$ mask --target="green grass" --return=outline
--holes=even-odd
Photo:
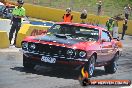
[[[39,2],[35,4],[48,7],[51,7],[61,9],[66,9],[68,7],[72,8],[73,11],[80,11],[81,13],[82,9],[86,9],[87,10],[89,14],[97,14],[97,6],[96,4],[97,0],[36,0],[34,1],[39,1]],[[125,8],[123,7],[129,3],[132,8],[132,0],[102,0],[103,2],[102,15],[114,16],[115,15],[123,13],[121,14],[123,14],[124,9]],[[33,5],[33,0],[23,0],[27,3],[32,3]],[[132,14],[131,12],[130,18],[132,21]],[[10,0],[13,1],[17,1],[15,0]]]

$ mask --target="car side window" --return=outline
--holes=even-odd
[[[111,38],[108,32],[104,31],[102,31],[101,38],[101,40],[104,39],[107,41],[105,42],[111,42]]]

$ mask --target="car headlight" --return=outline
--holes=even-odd
[[[67,49],[67,54],[71,56],[74,55],[74,50],[70,49],[68,51]]]
[[[28,43],[27,42],[23,42],[22,44],[22,48],[28,48]]]
[[[79,53],[79,57],[83,58],[86,57],[87,53],[84,51],[80,51]]]
[[[35,49],[36,47],[36,45],[35,44],[31,44],[30,47],[31,49]]]

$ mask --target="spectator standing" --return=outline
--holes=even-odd
[[[25,18],[25,9],[23,7],[24,1],[22,0],[18,0],[17,2],[17,6],[13,9],[12,13],[13,15],[11,19],[11,23],[10,24],[12,25],[10,30],[9,35],[10,45],[13,37],[14,32],[16,31],[15,36],[14,44],[13,45],[17,44],[16,43],[16,40],[17,34],[20,29],[21,25],[21,21],[24,16]]]
[[[129,4],[125,7],[124,7],[125,19],[129,20],[128,19],[131,12],[131,8]]]
[[[107,30],[111,33],[112,37],[113,36],[113,32],[114,22],[113,18],[111,17],[106,23]]]
[[[68,8],[67,7],[66,12],[63,16],[63,22],[72,22],[73,19],[73,15],[71,14],[71,10],[72,9]]]
[[[128,28],[127,23],[128,20],[126,18],[122,28],[122,35],[121,40],[124,40],[124,36],[127,29]]]
[[[87,18],[87,10],[84,9],[81,14],[80,17],[82,21],[81,23],[85,23],[85,21]]]
[[[101,15],[102,9],[102,1],[98,1],[98,3],[96,3],[98,8],[97,15]]]

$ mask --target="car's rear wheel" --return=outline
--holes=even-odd
[[[111,62],[110,60],[110,64],[109,64],[105,66],[104,66],[106,74],[107,73],[111,73],[111,74],[116,72],[117,70],[117,61],[119,57],[119,56],[118,52],[117,54],[115,54],[114,58],[113,58]]]
[[[36,66],[34,65],[33,65],[29,59],[30,58],[27,58],[23,53],[23,64],[24,68],[28,68],[32,69]]]

